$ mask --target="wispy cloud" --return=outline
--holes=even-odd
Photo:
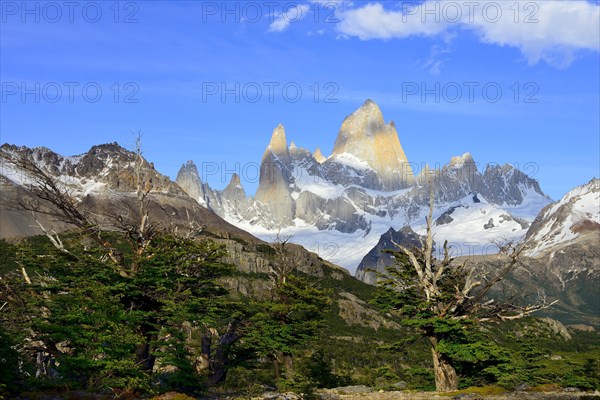
[[[436,76],[440,75],[441,71],[441,66],[446,60],[438,60],[430,59],[424,64],[423,68],[428,69],[428,70],[432,75]]]
[[[446,56],[451,53],[450,45],[448,44],[447,46],[443,46],[437,45],[432,46],[430,52],[428,59],[423,63],[421,67],[428,70],[431,75],[438,76],[441,72],[441,68],[442,64],[450,60],[450,58]]]
[[[295,23],[301,20],[307,16],[310,9],[310,6],[307,4],[298,4],[288,8],[284,11],[278,13],[271,24],[269,25],[268,32],[282,32],[289,28],[291,23]]]

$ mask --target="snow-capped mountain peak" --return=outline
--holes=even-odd
[[[474,161],[472,155],[468,152],[467,152],[460,156],[458,156],[452,157],[450,161],[450,165],[456,168],[461,168],[466,164],[474,164]]]
[[[407,187],[414,183],[414,174],[402,147],[394,124],[385,124],[381,110],[373,100],[367,100],[359,109],[344,119],[333,148],[332,156],[343,154],[350,154],[361,160],[366,162],[377,175],[378,180],[372,188],[386,190],[395,190]]]
[[[558,201],[545,207],[536,218],[527,234],[526,239],[530,256],[539,256],[553,249],[557,246],[574,241],[582,235],[591,234],[596,235],[600,246],[600,179],[595,178],[586,184],[577,187],[568,192]]]

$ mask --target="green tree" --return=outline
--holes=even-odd
[[[33,349],[37,354],[37,376],[85,388],[147,388],[150,382],[169,388],[185,390],[198,385],[199,377],[194,367],[196,351],[184,333],[195,329],[202,330],[227,318],[226,291],[217,283],[218,279],[231,272],[232,267],[220,261],[224,254],[223,247],[209,241],[202,242],[167,236],[158,236],[148,245],[144,258],[139,260],[137,274],[125,277],[121,275],[111,259],[99,257],[105,250],[95,247],[78,246],[76,241],[64,242],[68,252],[58,250],[48,245],[32,249],[26,242],[20,245],[20,263],[22,269],[36,272],[25,284],[16,272],[11,277],[10,291],[3,292],[0,296],[12,318],[5,316],[14,331],[26,332],[30,341],[42,343]]]
[[[305,350],[305,346],[316,337],[323,322],[323,315],[330,303],[329,291],[317,288],[304,278],[293,275],[286,275],[285,282],[279,281],[274,287],[271,294],[271,298],[263,301],[257,301],[252,304],[254,311],[243,331],[242,346],[250,349],[260,357],[267,357],[272,363],[276,381],[282,378],[282,369],[289,371],[292,365],[292,358],[296,355]]]
[[[292,360],[304,347],[308,342],[316,337],[323,323],[323,317],[330,303],[330,291],[320,289],[306,279],[298,275],[299,263],[288,243],[291,236],[283,237],[278,233],[270,248],[273,250],[268,252],[271,270],[270,275],[272,285],[268,298],[251,302],[251,313],[243,331],[243,344],[239,347],[271,361],[276,382],[280,380],[284,372],[290,372],[292,368]]]

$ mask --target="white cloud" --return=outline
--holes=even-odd
[[[404,3],[401,9],[387,10],[381,3],[372,3],[356,8],[345,10],[338,14],[340,21],[337,28],[342,37],[357,37],[362,40],[405,38],[411,36],[445,36],[461,31],[472,31],[485,43],[518,48],[531,65],[543,60],[555,66],[566,66],[570,64],[577,50],[600,51],[600,6],[583,0],[515,1],[483,1],[473,2],[428,0],[420,4],[412,3]]]
[[[584,1],[555,1],[548,1],[528,2],[536,7],[524,10],[526,2],[521,2],[521,10],[517,23],[515,11],[510,9],[510,5],[504,2],[499,2],[502,6],[502,12],[508,18],[502,18],[496,23],[491,23],[485,20],[482,13],[475,13],[473,26],[483,42],[504,46],[506,45],[519,48],[530,64],[535,64],[542,60],[554,65],[567,66],[573,59],[573,52],[582,49],[600,51],[600,6]],[[530,23],[524,23],[529,13],[533,13]]]
[[[301,20],[306,17],[310,10],[310,6],[306,4],[292,4],[292,6],[288,7],[283,11],[278,14],[273,21],[269,26],[268,31],[271,32],[281,32],[289,28],[290,24],[297,22]]]
[[[337,29],[343,34],[347,36],[356,36],[362,40],[402,38],[414,35],[426,35],[428,36],[441,34],[446,28],[444,23],[437,23],[433,20],[423,22],[420,16],[416,14],[408,15],[400,11],[386,11],[381,3],[371,3],[359,8],[351,9],[345,11],[339,14],[340,22]]]

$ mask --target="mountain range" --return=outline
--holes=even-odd
[[[376,102],[369,100],[346,118],[342,123],[331,155],[325,157],[318,148],[314,152],[287,142],[284,126],[275,127],[261,161],[259,186],[254,196],[247,196],[237,175],[233,176],[228,186],[222,191],[212,189],[207,183],[201,181],[199,172],[193,161],[189,161],[180,168],[176,181],[190,196],[232,224],[266,240],[270,240],[279,233],[291,236],[291,240],[352,271],[356,269],[364,256],[390,228],[399,229],[407,224],[418,232],[423,232],[429,200],[428,181],[435,180],[436,235],[453,242],[462,254],[480,254],[494,252],[494,243],[523,238],[539,211],[553,201],[541,189],[537,181],[511,165],[487,165],[483,171],[478,170],[478,164],[469,153],[454,157],[442,168],[430,169],[426,166],[415,176],[415,164],[409,161],[402,147],[394,121],[386,122]]]

